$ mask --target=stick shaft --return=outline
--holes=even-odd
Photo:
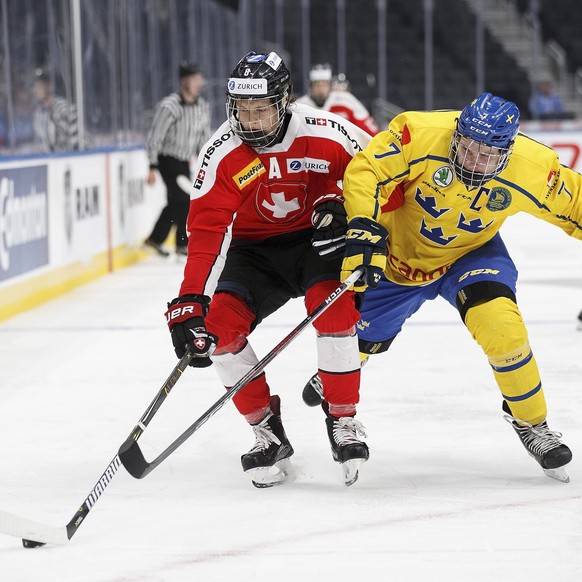
[[[351,274],[336,290],[317,307],[295,328],[283,339],[200,417],[151,462],[146,460],[137,442],[127,442],[119,449],[119,456],[122,463],[131,475],[137,478],[143,478],[160,464],[215,414],[249,382],[262,372],[267,365],[297,337],[300,333],[329,307],[346,291],[355,283],[362,274],[362,270],[358,269]]]
[[[0,510],[0,532],[17,537],[42,543],[63,544],[69,541],[81,525],[117,472],[121,464],[119,455],[115,455],[95,485],[66,526],[61,528],[50,526],[11,514]],[[137,441],[175,385],[192,358],[192,354],[188,351],[176,365],[126,440]]]

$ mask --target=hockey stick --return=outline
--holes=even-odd
[[[47,544],[66,544],[76,532],[115,475],[121,463],[117,454],[107,467],[97,482],[70,521],[65,527],[54,527],[46,525],[24,518],[0,510],[0,533],[22,538],[24,547],[31,548]],[[187,351],[174,368],[130,434],[128,438],[137,441],[185,370],[192,358],[191,352]]]
[[[252,368],[199,418],[151,462],[147,462],[136,440],[131,436],[121,446],[118,453],[121,462],[130,474],[140,480],[152,471],[204,424],[244,387],[248,383],[260,374],[269,363],[295,339],[306,327],[316,319],[338,298],[359,279],[363,272],[363,267],[355,271],[309,315]]]
[[[181,174],[176,177],[176,184],[180,187],[182,191],[189,195],[190,195],[193,186],[193,182],[187,175]]]

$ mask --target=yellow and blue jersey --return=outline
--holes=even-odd
[[[386,275],[389,280],[402,285],[423,285],[436,280],[446,273],[457,260],[491,240],[499,230],[506,218],[519,212],[525,212],[558,226],[571,236],[582,240],[582,176],[560,163],[558,156],[552,149],[521,133],[517,137],[507,167],[495,178],[476,188],[468,188],[456,178],[448,156],[451,139],[460,112],[456,111],[404,112],[394,118],[387,129],[373,138],[365,150],[357,154],[349,164],[344,177],[344,197],[348,218],[367,217],[380,222],[389,232]]]

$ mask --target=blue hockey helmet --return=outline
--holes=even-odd
[[[519,127],[519,109],[513,102],[494,96],[490,93],[483,93],[461,111],[451,142],[449,157],[458,179],[467,186],[476,187],[497,176],[507,165]],[[473,158],[479,162],[472,163]]]

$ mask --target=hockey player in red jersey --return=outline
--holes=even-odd
[[[300,97],[296,103],[305,104],[334,113],[348,120],[374,137],[379,131],[378,126],[364,105],[348,90],[338,90],[333,87],[332,67],[327,64],[317,64],[312,67],[309,73],[310,88],[309,93]]]
[[[308,314],[338,287],[346,224],[341,185],[344,171],[351,158],[365,147],[371,138],[365,132],[334,114],[293,103],[290,73],[277,53],[261,54],[250,52],[237,64],[227,84],[227,120],[214,134],[200,153],[192,191],[188,224],[188,256],[179,296],[170,303],[167,316],[176,353],[180,358],[188,347],[196,354],[190,365],[202,367],[212,363],[225,387],[231,387],[259,361],[246,337],[260,322],[292,298],[303,297]],[[315,321],[319,373],[323,384],[325,418],[334,460],[342,464],[345,482],[349,485],[357,479],[359,467],[369,456],[368,447],[358,436],[365,436],[362,424],[354,418],[359,397],[360,363],[355,325],[359,318],[354,293],[349,290]],[[242,466],[258,488],[283,482],[291,470],[289,459],[294,452],[282,426],[279,397],[271,394],[264,372],[233,397],[234,404],[255,431],[256,444],[241,458]]]

